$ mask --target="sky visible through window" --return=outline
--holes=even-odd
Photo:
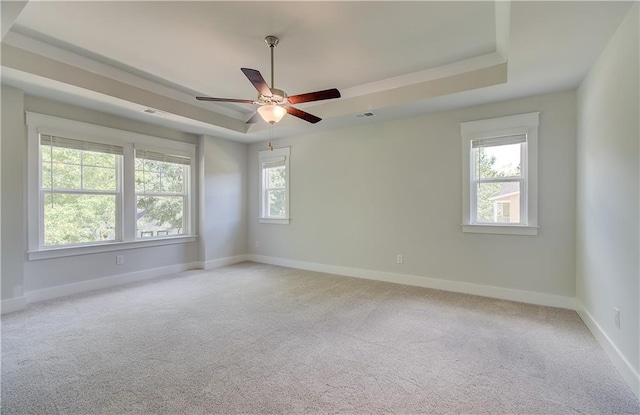
[[[516,175],[518,174],[519,170],[521,155],[521,144],[513,144],[497,146],[485,147],[484,151],[488,158],[495,157],[495,161],[491,168],[497,173],[496,176],[503,176],[501,177]]]

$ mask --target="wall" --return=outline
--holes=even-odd
[[[26,206],[24,187],[26,183],[26,175],[24,160],[26,160],[26,138],[23,109],[24,95],[21,90],[2,85],[1,94],[2,103],[1,122],[1,177],[2,204],[1,231],[2,256],[1,269],[1,299],[21,298],[23,294],[23,273],[26,244],[26,235],[24,231]]]
[[[577,162],[577,296],[582,316],[634,390],[640,396],[639,368],[640,340],[639,280],[640,276],[640,207],[639,102],[638,3],[628,14],[579,88],[577,94],[578,123]],[[614,306],[621,310],[621,324],[619,329],[614,323]]]
[[[207,268],[220,264],[234,262],[243,258],[236,258],[247,253],[247,222],[248,218],[247,209],[247,145],[207,136],[201,136],[199,142],[199,148],[201,163],[201,182],[200,193],[201,197],[200,222],[200,228],[199,232],[202,243],[202,251],[201,256]]]
[[[38,113],[83,122],[106,127],[178,141],[194,144],[198,144],[198,136],[162,127],[93,110],[37,97],[26,95],[23,110]]]
[[[383,123],[368,123],[359,127],[274,141],[276,147],[291,146],[291,221],[290,225],[258,224],[258,172],[257,151],[266,148],[265,143],[251,145],[249,155],[249,238],[250,252],[257,255],[340,267],[430,278],[457,283],[466,283],[559,296],[569,308],[575,293],[575,92],[562,92]],[[525,113],[541,111],[539,138],[539,236],[516,236],[462,233],[461,156],[460,122]],[[396,264],[396,253],[404,256],[404,264]]]

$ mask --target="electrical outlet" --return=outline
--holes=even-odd
[[[255,248],[259,248],[260,246],[259,240],[255,240],[254,245]]]
[[[124,255],[117,255],[116,258],[116,264],[119,265],[123,265],[124,263]]]
[[[396,258],[397,264],[402,264],[403,262],[403,256],[400,254],[398,254]]]
[[[614,308],[614,321],[615,325],[619,330],[620,328],[620,311],[618,308]]]

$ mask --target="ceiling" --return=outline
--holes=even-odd
[[[404,117],[577,87],[631,6],[632,2],[591,1],[551,2],[498,1],[324,2],[226,2],[210,1],[108,2],[89,1],[75,2],[33,1],[25,2],[2,2],[3,26],[2,53],[2,83],[23,89],[26,93],[197,134],[207,134],[242,142],[252,142]],[[322,122],[313,125],[289,116],[271,129],[265,122],[246,125],[256,106],[195,101],[194,95],[256,99],[256,91],[239,69],[243,66],[259,70],[268,81],[270,77],[269,50],[263,40],[266,35],[277,35],[281,41],[275,51],[275,86],[291,95],[336,87],[343,93],[340,99],[298,105],[302,109],[324,118]],[[372,111],[376,116],[363,119],[355,115]],[[159,110],[161,116],[144,113],[147,108]]]

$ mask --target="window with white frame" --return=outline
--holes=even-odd
[[[116,240],[120,238],[119,228],[121,220],[118,207],[121,202],[121,184],[123,147],[42,134],[40,134],[40,209],[43,220],[41,245],[47,247]]]
[[[188,209],[188,195],[189,169],[191,161],[189,157],[145,150],[136,149],[135,154],[136,215],[136,238],[144,238],[185,234],[185,213]]]
[[[163,139],[27,112],[29,181],[28,206],[29,259],[37,259],[105,251],[126,248],[126,243],[149,246],[194,240],[193,229],[195,187],[191,180],[195,157],[195,145]]]
[[[461,123],[463,158],[463,232],[532,235],[537,234],[537,149],[539,112],[520,115]]]
[[[261,151],[259,153],[260,189],[260,214],[259,219],[260,223],[289,224],[289,167],[290,147]]]

